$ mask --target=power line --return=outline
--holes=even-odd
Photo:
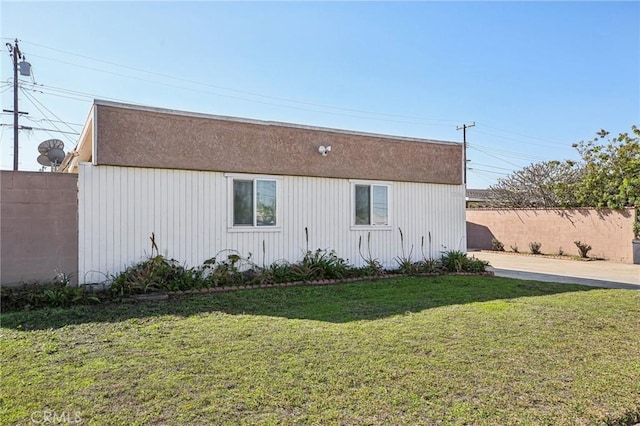
[[[192,91],[198,93],[211,95],[268,105],[297,110],[302,110],[326,114],[371,120],[409,124],[450,127],[444,124],[432,124],[413,121],[389,119],[363,116],[336,112],[319,110],[310,108],[304,108],[281,104],[243,98],[235,96],[227,95],[191,88],[184,87],[135,77],[120,75],[126,77],[149,82],[165,86],[179,89]],[[94,94],[90,94],[83,92],[68,90],[72,93],[92,98],[99,98],[107,100],[114,100],[120,102],[126,102],[131,103],[133,101],[116,99]],[[47,87],[51,88],[54,86],[48,86],[40,84],[35,84],[36,87]],[[103,73],[105,71],[94,69]],[[65,89],[55,88],[58,90],[67,90]],[[36,89],[29,89],[35,91]]]
[[[76,132],[71,132],[53,129],[40,128],[20,125],[22,126],[18,127],[22,130],[33,131],[41,131],[54,132],[58,133],[67,134],[80,135],[80,133]],[[0,126],[7,127],[13,127],[13,125],[11,124],[4,123],[0,123]]]
[[[34,102],[33,98],[34,97],[27,92],[27,91],[23,90],[22,91],[25,96],[38,111],[44,116],[46,116],[46,113]],[[56,130],[64,135],[70,143],[74,143],[74,140],[67,136],[66,133],[56,126],[55,123],[51,123],[51,124]]]
[[[376,112],[349,108],[340,107],[315,103],[288,98],[268,95],[250,91],[226,87],[184,78],[116,63],[85,55],[75,53],[31,42],[25,42],[25,43],[51,50],[71,55],[122,68],[165,78],[220,90],[224,90],[263,98],[316,107],[373,115],[401,118],[406,119],[419,120],[425,122],[457,123],[462,120],[438,119]],[[88,67],[82,65],[61,61],[56,59],[39,56],[41,58],[86,68],[102,72],[106,72],[129,78],[139,78]],[[423,123],[429,125],[443,125],[445,124],[427,123]],[[141,80],[154,82],[155,81],[143,79]],[[248,100],[245,98],[238,98],[244,100]],[[159,85],[164,83],[157,82]]]
[[[561,146],[554,144],[547,144],[532,142],[530,141],[518,140],[525,143],[528,145],[531,145],[549,148],[559,149],[566,148],[566,149],[571,148],[571,144],[561,144],[565,146]],[[517,139],[496,134],[482,131],[478,131],[478,133],[489,136],[502,139],[509,141],[518,141]]]
[[[479,172],[476,170],[470,170],[471,174],[473,174],[482,180],[489,184],[489,186],[493,185],[496,181],[496,179],[492,176],[487,176],[485,173]]]
[[[41,106],[57,119],[60,123],[64,124],[73,131],[75,131],[67,122],[62,120],[52,111],[39,101],[33,96],[31,96],[33,100],[34,100]],[[53,121],[47,118],[47,122],[48,121],[53,124]]]
[[[65,123],[72,126],[76,126],[80,127],[84,124],[66,122],[66,121],[55,120],[51,120],[46,118],[33,117],[29,116],[24,116],[23,118],[28,120],[32,122],[37,122],[37,123],[45,121],[52,122],[61,123]],[[0,114],[7,115],[13,114],[9,112],[1,112]]]
[[[34,122],[39,123],[46,121],[49,122],[62,123],[67,124],[68,127],[73,126],[81,127],[85,125],[83,124],[75,123],[71,123],[66,121],[56,120],[52,120],[45,118],[37,118],[26,116],[25,118],[30,121]]]
[[[550,142],[556,144],[555,148],[558,145],[562,145],[566,143],[564,142],[552,141],[553,140],[539,138],[537,137],[525,135],[520,133],[502,129],[482,123],[484,127],[490,128],[496,130],[506,133],[514,134],[515,135],[529,139],[538,140],[544,142]]]
[[[521,160],[530,161],[545,161],[546,158],[529,154],[495,148],[484,145],[474,143],[468,145],[477,150],[485,153],[490,152],[494,154]],[[482,146],[482,150],[478,148]]]
[[[119,102],[129,102],[131,101],[92,94],[84,92],[75,91],[70,89],[59,88],[54,86],[50,86],[42,84],[32,84],[31,88],[27,88],[24,90],[29,90],[33,92],[37,92],[50,95],[55,96],[77,100],[85,102],[88,101],[92,101],[93,99],[97,98]],[[64,96],[59,93],[70,94],[78,97],[70,96]]]
[[[488,170],[481,169],[475,168],[471,168],[470,166],[469,170],[480,171],[482,172],[494,174],[503,176],[507,176],[508,174],[503,172],[499,172]]]
[[[492,165],[485,164],[479,163],[476,162],[471,160],[471,163],[477,165],[485,167],[487,167],[502,170],[510,172],[514,170],[513,169],[500,167]]]
[[[482,153],[489,156],[504,162],[518,168],[521,168],[521,166],[509,161],[498,157],[487,152],[485,152],[473,146],[469,146],[469,148],[473,149]]]

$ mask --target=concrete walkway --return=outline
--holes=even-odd
[[[579,261],[545,258],[541,257],[492,252],[470,252],[469,254],[486,261],[490,262],[490,269],[498,276],[530,280],[580,284],[599,287],[640,290],[640,265],[625,264],[608,261]]]

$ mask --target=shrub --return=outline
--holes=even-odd
[[[270,265],[261,269],[257,277],[257,282],[261,284],[270,284],[295,281],[295,277],[291,266],[288,262],[282,261],[276,261]]]
[[[466,266],[465,272],[477,273],[481,273],[486,271],[486,267],[489,266],[489,262],[478,259],[473,256],[469,258]]]
[[[587,244],[580,241],[574,241],[574,243],[577,247],[579,251],[579,254],[581,258],[588,258],[588,253],[592,248],[591,246]]]
[[[428,259],[419,263],[418,268],[420,273],[439,273],[444,272],[444,268],[441,260]]]
[[[538,242],[530,242],[529,245],[530,250],[531,254],[541,254],[541,251],[540,251],[542,244]]]
[[[411,275],[417,273],[417,269],[416,266],[412,260],[413,249],[413,245],[412,245],[408,255],[406,255],[404,244],[404,236],[402,231],[400,227],[398,227],[401,243],[401,248],[402,254],[393,259],[398,263],[398,272]]]
[[[20,286],[10,287],[4,286],[0,287],[0,308],[3,312],[8,311],[37,309],[48,307],[68,307],[74,305],[83,304],[100,303],[100,294],[87,291],[84,287],[70,286],[70,280],[68,275],[62,275],[49,282],[41,283],[26,283]]]
[[[497,251],[504,251],[504,244],[498,240],[494,237],[493,239],[492,237],[492,250]]]
[[[511,250],[515,253],[519,253],[519,249],[518,248],[517,243],[515,244],[511,246],[510,245]]]
[[[306,270],[311,273],[307,279],[336,279],[345,277],[350,266],[348,265],[347,261],[337,256],[336,252],[332,250],[330,251],[321,249],[317,249],[315,252],[307,251],[300,266],[302,270]]]
[[[558,255],[560,256],[564,256],[565,252],[564,254],[564,251],[562,247],[559,247],[558,251]]]
[[[440,261],[445,271],[450,272],[472,272],[476,273],[485,272],[489,263],[481,260],[474,257],[468,258],[466,253],[459,251],[448,251],[443,253],[443,255]]]
[[[254,266],[251,262],[251,253],[247,258],[243,258],[236,250],[226,249],[228,250],[222,250],[216,254],[216,256],[205,261],[201,268],[202,268],[205,287],[229,286],[242,285],[251,277],[255,278],[256,274],[252,267]],[[228,251],[228,253],[225,260],[220,260],[220,254]]]
[[[184,268],[173,259],[169,260],[163,256],[158,254],[129,267],[124,271],[112,277],[109,290],[113,296],[128,296],[132,294],[142,294],[161,290],[167,287],[168,282],[172,283],[171,287],[174,287],[178,276],[184,274]]]
[[[353,271],[356,275],[361,276],[378,276],[384,274],[383,266],[378,259],[374,258],[371,253],[371,234],[372,233],[368,232],[367,237],[367,252],[365,257],[362,251],[362,236],[359,237],[358,248],[360,256],[366,264],[357,271]]]

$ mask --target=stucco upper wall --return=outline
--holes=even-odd
[[[233,172],[366,179],[449,184],[462,184],[462,144],[425,141],[293,126],[202,116],[194,114],[169,112],[96,104],[96,135],[94,164],[109,165]],[[317,151],[320,145],[331,145],[332,151],[325,158]]]

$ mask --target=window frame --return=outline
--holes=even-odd
[[[282,177],[267,175],[241,174],[224,174],[227,181],[227,230],[230,232],[280,232],[282,229],[282,216],[281,187]],[[252,215],[253,225],[238,225],[234,224],[234,205],[235,201],[234,184],[235,181],[252,181],[252,186],[253,208]],[[257,211],[258,203],[257,182],[260,181],[275,182],[275,195],[276,199],[275,214],[275,225],[257,225]]]
[[[350,217],[350,230],[393,230],[392,222],[391,207],[393,203],[392,192],[392,185],[390,182],[382,181],[372,181],[350,180],[350,186],[351,200],[349,213]],[[373,188],[376,187],[385,187],[387,192],[387,223],[384,225],[378,225],[371,223],[374,217]],[[370,188],[369,193],[369,207],[370,211],[369,216],[369,224],[356,224],[356,186],[367,186]]]

